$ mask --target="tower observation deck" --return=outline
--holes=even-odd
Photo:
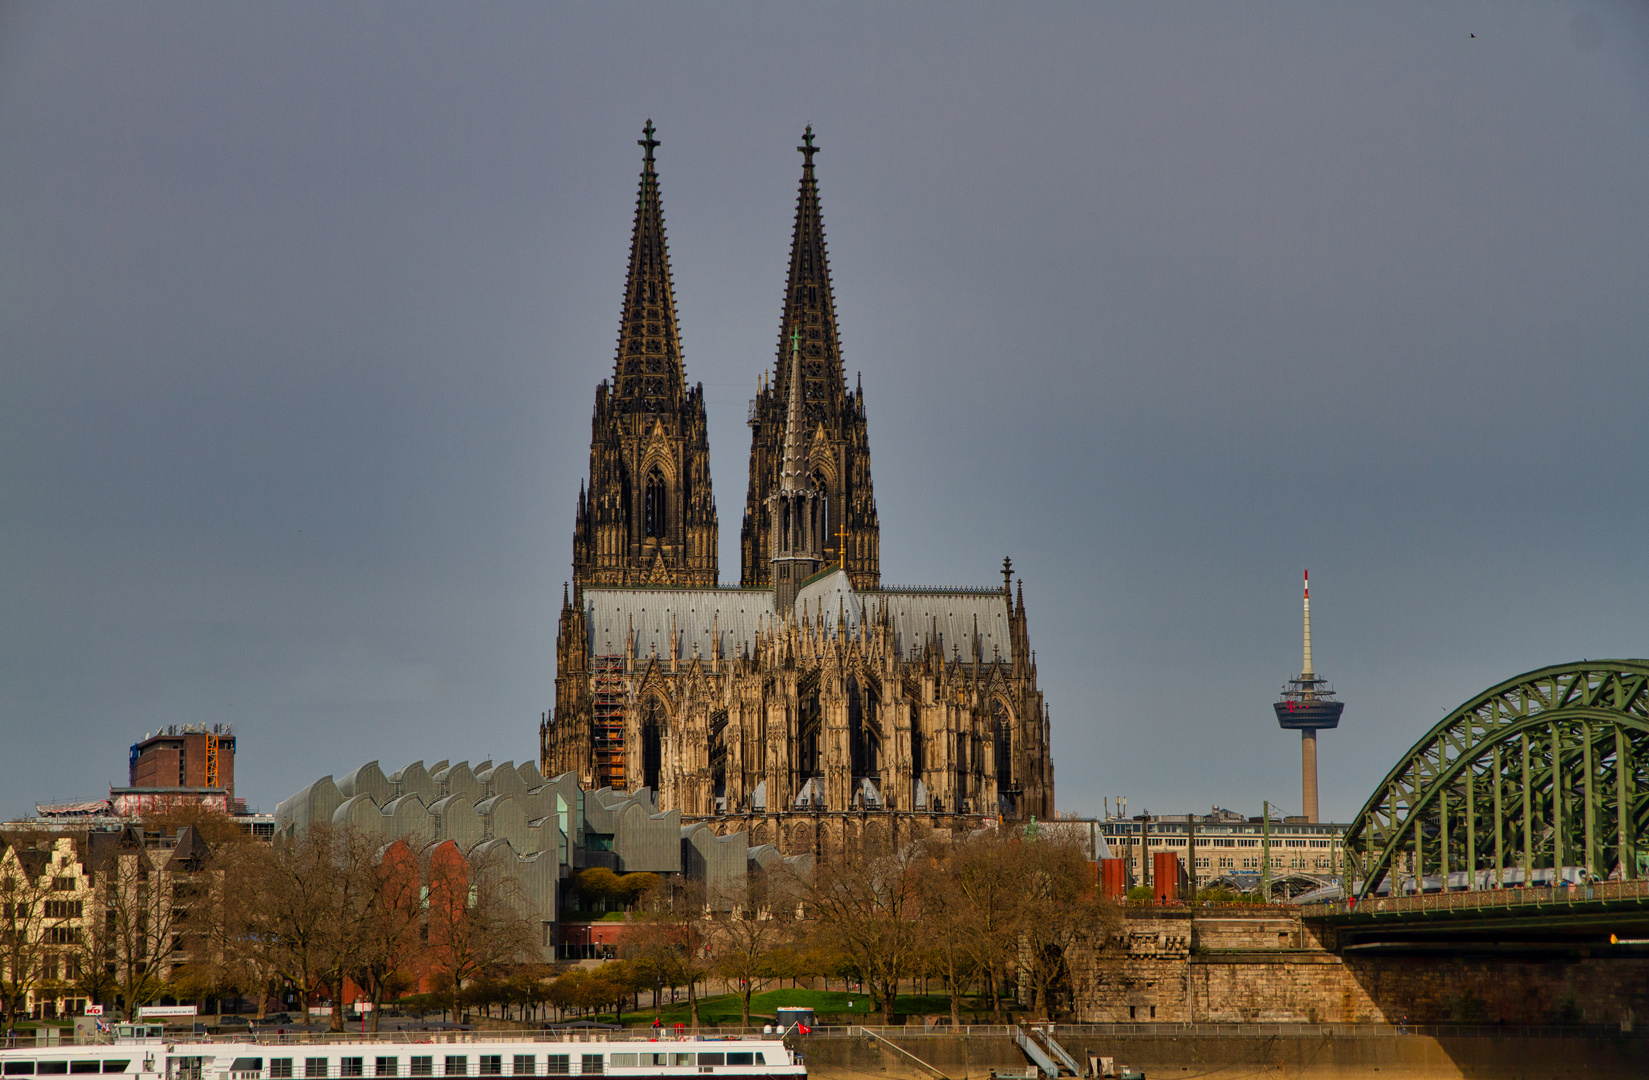
[[[1309,571],[1304,578],[1303,623],[1303,663],[1300,675],[1289,680],[1274,708],[1280,726],[1286,730],[1300,730],[1302,737],[1302,813],[1310,823],[1319,820],[1316,731],[1337,727],[1344,706],[1327,681],[1318,677],[1313,669],[1309,598]]]

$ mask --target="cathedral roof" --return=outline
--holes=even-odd
[[[704,658],[713,655],[714,632],[720,631],[725,656],[744,645],[754,645],[758,630],[772,625],[774,617],[773,592],[763,589],[602,588],[587,587],[582,591],[592,656],[625,654],[627,635],[634,629],[636,656],[669,656],[672,626],[676,632],[678,656],[691,658],[695,646]]]
[[[768,589],[585,588],[582,593],[591,656],[624,655],[628,633],[634,630],[636,657],[670,656],[673,630],[678,659],[690,660],[696,647],[700,657],[711,657],[719,634],[723,657],[756,645],[756,634],[774,627],[773,593]],[[1000,589],[896,589],[860,592],[853,590],[845,572],[833,568],[809,580],[797,595],[796,614],[806,613],[810,622],[822,618],[826,628],[833,631],[840,614],[851,632],[886,615],[892,624],[895,646],[902,655],[937,647],[946,659],[974,660],[974,636],[977,631],[980,660],[1013,659],[1007,598]]]
[[[850,628],[857,627],[863,618],[863,601],[853,587],[846,573],[837,567],[822,572],[805,581],[796,596],[796,610],[799,615],[804,609],[815,616],[822,611],[827,613],[828,625],[834,627],[839,609]]]

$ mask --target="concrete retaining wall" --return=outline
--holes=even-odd
[[[1013,1038],[1003,1035],[890,1036],[887,1041],[868,1035],[856,1034],[845,1036],[804,1036],[799,1047],[806,1056],[809,1075],[824,1080],[865,1080],[872,1077],[893,1080],[938,1080],[933,1074],[923,1069],[898,1050],[927,1062],[952,1080],[986,1080],[993,1069],[1022,1070],[1028,1063]]]
[[[1649,1037],[1552,1037],[1485,1034],[1439,1036],[1389,1033],[1345,1035],[1086,1034],[1060,1031],[1059,1042],[1080,1061],[1088,1050],[1145,1071],[1149,1080],[1267,1077],[1282,1080],[1634,1080],[1649,1074]],[[999,1035],[888,1035],[888,1042],[858,1032],[804,1037],[799,1048],[805,1053],[810,1076],[822,1080],[939,1080],[899,1050],[920,1058],[952,1080],[987,1080],[992,1070],[1022,1070],[1028,1062],[1011,1038]]]

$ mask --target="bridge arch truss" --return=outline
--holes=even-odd
[[[1647,877],[1645,834],[1649,812],[1649,660],[1610,660],[1555,666],[1521,675],[1490,689],[1454,710],[1403,756],[1353,820],[1345,836],[1347,879],[1361,879],[1360,895],[1370,896],[1386,878],[1447,876],[1466,871],[1471,887],[1533,881],[1539,869],[1583,866],[1592,876]]]

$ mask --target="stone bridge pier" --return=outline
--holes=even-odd
[[[1122,926],[1104,948],[1078,956],[1071,972],[1073,1006],[1078,1023],[1245,1023],[1583,1025],[1629,1030],[1649,1021],[1649,952],[1638,946],[1609,946],[1606,933],[1593,944],[1575,940],[1500,942],[1475,933],[1470,940],[1429,939],[1341,944],[1339,928],[1324,920],[1304,918],[1298,906],[1128,907]]]

